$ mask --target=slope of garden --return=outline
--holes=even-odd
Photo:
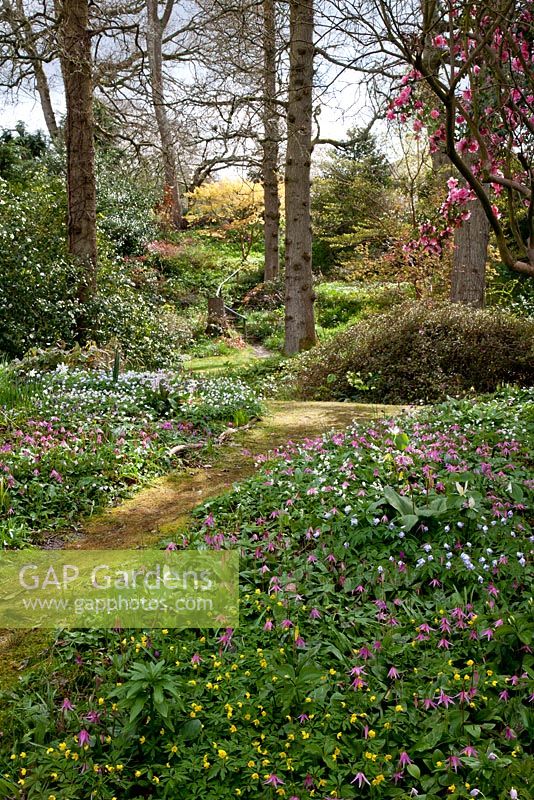
[[[0,438],[0,540],[4,547],[18,547],[78,521],[80,517],[107,505],[149,479],[180,465],[184,455],[204,446],[228,425],[239,427],[261,412],[259,396],[239,380],[224,378],[190,378],[175,372],[127,372],[114,376],[110,370],[70,369],[63,363],[53,372],[31,371],[25,376],[18,375],[16,369],[4,368],[0,375]]]
[[[235,631],[63,632],[49,653],[47,663],[22,677],[21,686],[4,699],[1,785],[5,797],[65,800],[72,797],[129,798],[349,798],[364,796],[389,798],[530,797],[533,774],[528,747],[532,732],[532,603],[528,588],[532,575],[532,534],[527,511],[532,494],[533,391],[508,390],[485,400],[452,402],[414,416],[365,425],[285,448],[252,478],[199,509],[189,532],[161,545],[171,547],[239,548],[241,555],[241,622]]]

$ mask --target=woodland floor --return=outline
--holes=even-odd
[[[329,431],[344,429],[353,421],[395,416],[403,409],[399,406],[372,405],[332,402],[271,401],[264,418],[255,426],[236,433],[230,441],[204,455],[205,463],[160,478],[128,500],[86,520],[76,538],[68,537],[51,541],[49,546],[85,549],[125,549],[155,545],[165,538],[171,538],[186,530],[191,512],[206,500],[228,491],[235,483],[252,475],[256,468],[256,457],[274,450],[290,441],[296,442],[319,436]],[[50,632],[40,630],[19,632],[0,631],[0,687],[5,688],[16,681],[17,674],[41,652],[46,659],[46,649],[50,642]]]

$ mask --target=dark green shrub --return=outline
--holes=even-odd
[[[505,383],[532,385],[534,381],[534,322],[493,310],[475,310],[466,306],[441,303],[433,305],[419,303],[402,305],[385,314],[363,321],[337,335],[324,344],[297,358],[292,369],[298,395],[323,399],[360,399],[373,402],[435,402],[451,395],[464,395],[470,391],[488,392]]]
[[[100,170],[98,185],[98,228],[112,244],[118,255],[124,256],[141,255],[149,242],[158,236],[158,224],[154,213],[155,195],[148,187],[139,184],[134,178],[120,174]]]
[[[139,276],[133,276],[128,264],[121,260],[109,261],[103,260],[99,274],[99,291],[91,310],[93,325],[93,339],[100,345],[105,345],[111,340],[117,340],[126,364],[131,368],[155,369],[177,365],[180,361],[180,355],[193,339],[193,324],[185,317],[177,314],[174,308],[148,279],[144,282],[139,280]]]
[[[17,189],[0,179],[0,247],[3,278],[0,282],[0,351],[11,357],[19,356],[34,345],[46,346],[62,341],[69,345],[73,344],[73,332],[76,313],[77,270],[68,255],[66,244],[66,199],[62,180],[49,175],[42,169],[36,167],[26,186]]]

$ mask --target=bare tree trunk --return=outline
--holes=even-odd
[[[451,276],[451,298],[452,302],[464,303],[481,308],[485,306],[486,265],[490,231],[490,225],[479,199],[470,202],[471,217],[455,232],[453,264]]]
[[[52,141],[56,144],[60,141],[60,132],[57,123],[51,100],[49,85],[45,72],[40,61],[36,61],[32,64],[34,71],[36,87],[40,98],[41,107],[49,135]]]
[[[23,0],[16,0],[14,8],[6,3],[5,12],[12,31],[20,40],[21,47],[26,53],[34,75],[36,88],[39,95],[43,114],[49,135],[53,142],[57,143],[61,137],[52,105],[48,80],[40,57],[35,44],[35,37],[33,32],[24,7]]]
[[[147,31],[147,52],[150,71],[152,100],[161,143],[162,158],[164,173],[163,202],[174,226],[179,229],[183,227],[182,205],[179,190],[172,130],[165,103],[163,72],[163,34],[165,26],[164,20],[158,15],[158,0],[146,0],[148,20]],[[168,0],[164,15],[167,19],[173,6],[173,0]]]
[[[94,161],[94,137],[91,39],[89,29],[89,0],[56,0],[58,23],[58,38],[67,112],[65,134],[67,161],[68,229],[69,250],[84,267],[77,294],[82,309],[77,324],[77,336],[81,342],[87,338],[88,321],[85,307],[96,291],[97,250],[96,231],[96,185]]]
[[[286,217],[285,256],[286,261],[285,320],[285,353],[289,355],[308,349],[315,344],[314,301],[312,266],[312,240],[310,206],[310,185],[313,67],[314,49],[313,37],[314,29],[314,11],[313,0],[290,0],[290,55],[287,130],[288,137],[285,174],[285,213]]]
[[[264,281],[272,281],[279,275],[279,246],[280,202],[278,190],[278,160],[279,152],[278,141],[279,131],[276,102],[276,0],[263,0],[263,88],[264,92],[263,111],[264,138],[262,168],[264,199],[264,232],[265,254]]]

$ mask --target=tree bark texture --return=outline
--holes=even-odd
[[[274,280],[278,276],[279,268],[279,247],[280,203],[278,185],[278,163],[279,149],[278,144],[279,130],[276,101],[277,86],[276,61],[276,0],[263,0],[263,85],[264,91],[263,114],[264,139],[263,144],[262,167],[264,202],[264,229],[265,257],[264,278],[266,282]]]
[[[58,24],[58,38],[67,112],[65,136],[67,163],[68,230],[69,250],[81,264],[83,271],[78,288],[78,297],[81,307],[81,312],[78,322],[78,340],[83,341],[87,334],[87,321],[84,307],[96,292],[97,248],[96,229],[96,186],[94,156],[93,94],[91,40],[89,28],[89,0],[56,0]]]
[[[485,307],[486,267],[490,230],[490,225],[481,203],[477,198],[470,203],[471,217],[455,231],[454,244],[453,266],[451,276],[451,302],[465,303],[479,308]]]
[[[183,214],[177,175],[172,128],[165,103],[163,69],[163,42],[164,24],[158,13],[159,0],[146,0],[147,14],[147,52],[150,74],[152,101],[161,143],[162,160],[164,175],[163,200],[163,206],[173,226],[179,229],[183,227]]]
[[[222,295],[218,295],[213,297],[208,298],[208,318],[207,322],[206,333],[211,336],[219,336],[227,330],[228,326],[228,320],[226,316],[225,306],[225,302]]]
[[[286,284],[285,291],[285,353],[289,355],[308,349],[315,344],[314,303],[312,268],[312,240],[310,206],[310,181],[312,114],[314,5],[312,0],[290,0],[290,57],[287,126],[288,137],[285,170],[285,206],[286,224],[285,247]]]
[[[490,224],[479,200],[475,199],[468,205],[472,216],[455,231],[451,275],[450,296],[451,302],[468,304],[476,307],[485,307],[486,265],[490,231]],[[445,181],[452,176],[458,176],[447,155],[441,152],[437,152],[432,155],[433,166],[436,173]]]

